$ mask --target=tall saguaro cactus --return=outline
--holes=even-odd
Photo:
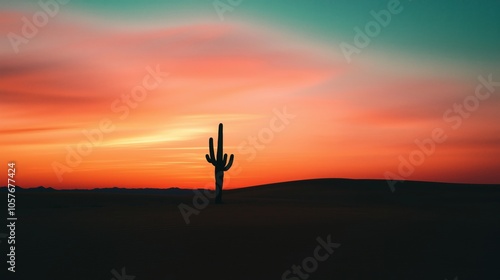
[[[221,122],[218,127],[217,155],[216,157],[215,155],[213,141],[212,137],[209,138],[209,149],[210,155],[206,153],[206,158],[208,162],[212,164],[215,168],[216,192],[215,203],[217,204],[222,202],[222,192],[223,184],[224,172],[229,170],[231,168],[234,158],[233,154],[230,155],[229,162],[227,162],[227,154],[223,153],[223,125]]]

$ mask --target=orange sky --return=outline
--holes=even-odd
[[[387,54],[371,55],[348,65],[338,50],[273,30],[265,30],[259,25],[228,23],[212,24],[196,23],[129,29],[109,25],[104,29],[97,23],[87,23],[76,20],[59,19],[52,22],[17,55],[6,42],[1,44],[0,142],[3,162],[16,161],[18,185],[29,187],[42,185],[57,188],[130,187],[184,187],[189,188],[213,186],[213,167],[203,158],[208,151],[208,137],[217,137],[217,124],[223,121],[225,152],[235,154],[235,164],[226,176],[225,189],[278,181],[324,177],[383,178],[386,171],[397,173],[400,155],[406,159],[416,147],[414,140],[430,137],[434,128],[443,128],[448,138],[406,179],[485,183],[500,183],[500,138],[499,89],[473,111],[456,130],[443,117],[444,112],[474,93],[480,75],[487,77],[488,73],[461,68],[451,63],[434,63],[406,57],[387,60]],[[114,131],[102,132],[102,140],[91,145],[83,132],[96,130],[104,120]],[[17,21],[17,16],[3,12],[0,16],[5,23]],[[139,94],[145,87],[149,87],[139,99],[129,99],[132,92]],[[68,155],[76,153],[79,145],[84,148],[77,159]]]

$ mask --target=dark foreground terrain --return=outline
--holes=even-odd
[[[91,192],[33,191],[17,193],[16,256],[16,273],[7,273],[7,243],[5,238],[1,239],[0,247],[2,264],[1,279],[129,280],[178,279],[282,279],[282,275],[294,265],[302,266],[305,259],[309,272],[301,270],[302,275],[291,273],[284,279],[437,279],[500,279],[500,186],[480,186],[406,182],[397,186],[393,194],[384,181],[324,179],[276,184],[224,192],[224,205],[209,205],[196,215],[192,215],[188,226],[178,208],[180,202],[193,207],[192,194],[184,195]],[[324,248],[315,250],[320,245],[317,238],[327,241],[329,234],[332,243],[341,243],[331,254]],[[2,198],[2,209],[6,209],[6,199]],[[323,260],[315,260],[319,255]]]

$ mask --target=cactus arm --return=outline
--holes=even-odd
[[[229,162],[226,166],[225,168],[224,166],[224,171],[228,171],[231,167],[233,163],[234,158],[234,154],[231,154],[229,161]],[[226,155],[227,157],[227,154]]]
[[[227,154],[225,153],[223,157],[222,165],[225,166],[227,162]]]
[[[206,154],[206,159],[209,163],[214,164],[208,154]]]
[[[208,157],[208,153],[207,156],[207,161],[210,163],[214,164],[215,162],[215,155],[214,151],[213,138],[211,138],[213,137],[209,138],[209,146],[210,160]]]

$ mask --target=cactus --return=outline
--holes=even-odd
[[[222,190],[223,186],[224,172],[229,170],[233,164],[234,156],[233,154],[230,155],[229,162],[227,162],[227,154],[223,153],[223,125],[224,124],[220,123],[218,129],[217,153],[216,157],[214,151],[213,139],[211,136],[209,139],[209,149],[210,155],[206,153],[206,160],[210,163],[215,167],[215,172],[216,190],[215,203],[218,204],[222,202]]]

